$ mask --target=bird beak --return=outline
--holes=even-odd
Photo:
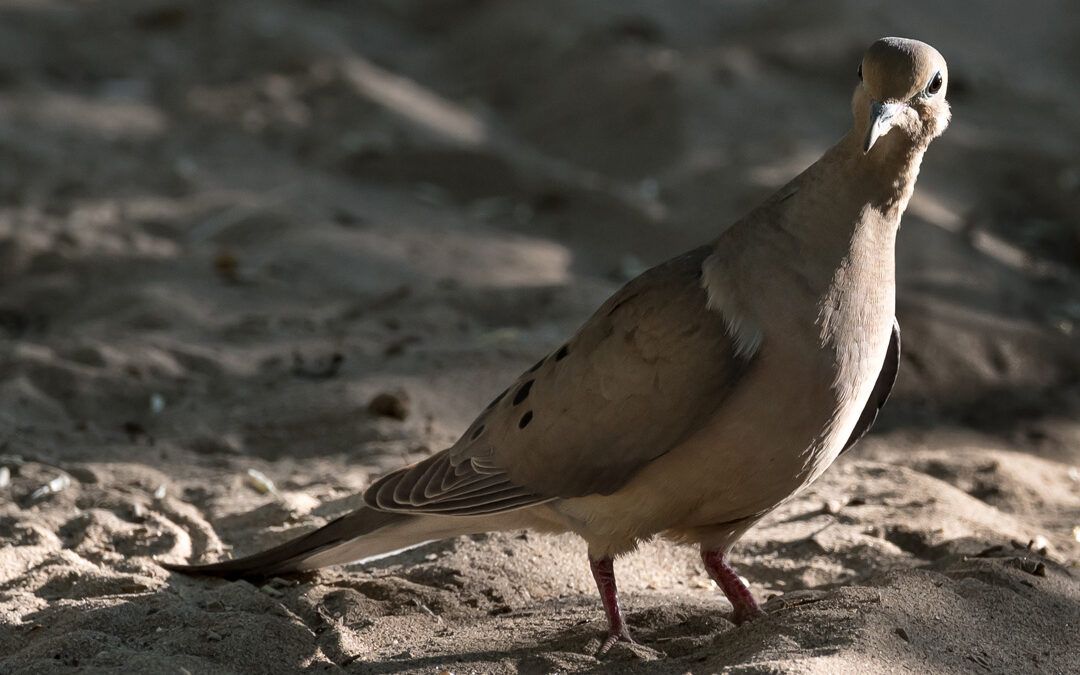
[[[895,117],[904,104],[898,102],[890,103],[882,103],[874,101],[871,105],[870,119],[864,145],[864,154],[868,153],[879,138],[887,133],[892,127]]]

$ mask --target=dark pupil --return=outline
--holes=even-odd
[[[932,94],[936,94],[940,89],[942,85],[942,78],[939,72],[933,78],[928,88],[928,92]]]
[[[862,68],[861,63],[858,68],[857,75],[861,81],[863,77],[862,72]]]

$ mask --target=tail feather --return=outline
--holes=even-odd
[[[365,506],[336,519],[319,529],[262,552],[233,560],[204,565],[159,564],[171,571],[228,578],[262,578],[370,559],[413,547],[425,542],[464,535],[529,527],[537,523],[526,511],[513,511],[479,517],[415,514],[382,511]]]
[[[424,534],[429,528],[415,528],[425,518],[401,514],[384,512],[364,507],[336,519],[319,529],[291,540],[265,551],[241,558],[204,565],[191,565],[160,563],[165,569],[183,573],[235,578],[262,578],[337,564],[374,556],[421,543],[432,538]]]

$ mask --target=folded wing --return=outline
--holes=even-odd
[[[526,372],[479,416],[455,445],[418,463],[387,474],[364,493],[369,506],[385,511],[455,515],[477,515],[517,509],[553,499],[612,493],[620,488],[634,473],[696,431],[722,405],[750,361],[736,355],[721,314],[706,308],[706,295],[701,286],[701,266],[711,249],[705,246],[647,271],[611,297],[572,339]]]

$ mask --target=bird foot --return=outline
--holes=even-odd
[[[635,643],[630,635],[620,608],[617,593],[612,559],[607,557],[598,559],[590,558],[590,564],[603,604],[608,620],[610,629],[608,637],[604,641],[596,654],[597,658],[602,657],[618,642]]]
[[[620,632],[616,633],[614,632],[610,633],[596,653],[597,658],[604,657],[617,642],[625,642],[631,644],[636,644],[629,633],[625,628]]]
[[[754,598],[746,584],[731,567],[727,560],[726,550],[704,550],[702,554],[702,559],[710,575],[719,586],[733,606],[732,620],[737,626],[766,615]]]
[[[733,623],[738,626],[765,616],[768,614],[759,607],[755,605],[740,605],[735,607],[732,616]]]

